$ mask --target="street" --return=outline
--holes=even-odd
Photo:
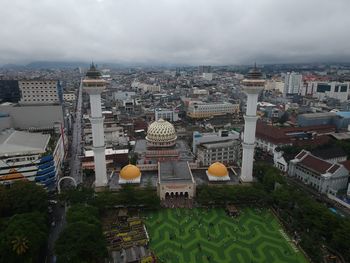
[[[53,208],[51,216],[52,222],[50,226],[50,233],[48,239],[48,250],[47,257],[45,262],[49,263],[53,263],[56,262],[54,254],[54,247],[55,243],[64,227],[66,223],[66,217],[65,219],[66,213],[65,213],[66,208],[65,207],[60,205],[61,204],[57,204],[53,206]]]
[[[71,155],[70,164],[69,166],[71,170],[70,171],[70,176],[74,178],[78,184],[82,183],[81,162],[79,157],[82,153],[82,146],[81,142],[82,132],[81,126],[82,114],[82,81],[79,87],[77,103],[75,117],[75,121],[73,125],[72,139],[71,148],[70,146]]]
[[[75,179],[78,184],[82,183],[82,175],[80,167],[81,165],[79,157],[81,154],[81,136],[82,132],[81,127],[81,123],[82,115],[81,111],[82,105],[82,81],[79,87],[75,117],[75,121],[73,125],[72,138],[72,142],[70,146],[71,158],[69,163],[70,171],[69,175]],[[64,227],[66,222],[65,218],[66,214],[66,209],[65,205],[63,206],[59,203],[55,204],[52,204],[51,221],[49,238],[48,239],[48,248],[47,257],[45,262],[50,263],[56,262],[54,254],[54,245],[56,241]]]

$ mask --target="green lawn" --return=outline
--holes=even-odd
[[[146,214],[146,224],[147,230],[150,236],[150,247],[155,253],[160,261],[168,263],[172,262],[195,263],[205,262],[218,263],[245,263],[260,262],[264,263],[291,262],[299,263],[308,262],[299,250],[289,241],[289,237],[285,234],[275,217],[267,210],[252,209],[246,208],[241,211],[241,215],[235,219],[227,216],[223,209],[210,209],[209,211],[202,209],[164,209],[154,212],[150,212]]]

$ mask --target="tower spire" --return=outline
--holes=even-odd
[[[263,90],[265,82],[260,71],[259,71],[257,67],[255,62],[254,68],[249,71],[246,77],[242,82],[243,86],[243,90],[247,95],[247,102],[246,113],[244,116],[245,123],[244,128],[244,134],[242,146],[243,150],[242,161],[242,165],[240,179],[243,182],[252,182],[253,180],[252,174],[254,157],[255,139],[256,123],[258,118],[256,114],[257,106],[258,96],[261,90]]]

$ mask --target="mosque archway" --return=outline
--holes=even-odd
[[[72,181],[75,187],[77,187],[77,183],[75,179],[73,177],[67,176],[63,176],[65,177],[60,178],[57,185],[58,193],[61,193],[61,182],[66,179],[68,179]]]

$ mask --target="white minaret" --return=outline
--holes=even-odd
[[[252,182],[253,178],[252,174],[253,170],[254,151],[255,145],[255,137],[257,117],[256,115],[257,107],[258,96],[260,92],[264,89],[265,81],[262,77],[261,72],[255,67],[251,70],[250,70],[246,78],[242,81],[243,85],[243,89],[247,96],[247,102],[246,113],[244,117],[245,121],[244,132],[244,139],[242,144],[243,150],[242,163],[241,174],[240,178],[241,182]]]
[[[92,127],[93,145],[92,149],[94,154],[95,178],[95,188],[102,187],[106,186],[108,181],[107,178],[106,166],[105,153],[104,130],[103,124],[104,118],[102,117],[101,102],[101,94],[105,89],[106,84],[105,80],[101,79],[101,74],[96,68],[94,64],[92,63],[90,68],[87,73],[85,78],[83,81],[84,90],[89,94],[90,100],[91,115],[90,119]]]

